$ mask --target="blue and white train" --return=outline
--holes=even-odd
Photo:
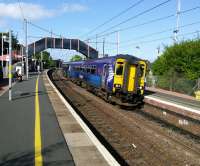
[[[145,78],[147,69],[147,65],[146,61],[130,55],[121,55],[120,55],[83,61],[69,62],[62,65],[66,73],[67,77],[76,83],[83,86],[92,91],[97,95],[103,97],[110,102],[114,102],[118,104],[136,104],[142,101],[144,93],[145,85]]]

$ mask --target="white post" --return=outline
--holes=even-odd
[[[117,54],[119,54],[119,30],[117,33]]]
[[[12,39],[10,38],[12,38],[11,34],[12,34],[10,29],[9,34],[9,101],[13,100],[12,99]]]
[[[27,21],[28,20],[24,19],[25,25],[25,44],[26,50],[25,48],[26,60],[26,77],[28,81],[29,75],[29,70],[28,57],[28,50],[27,37]]]

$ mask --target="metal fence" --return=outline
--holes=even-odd
[[[146,82],[146,83],[148,87],[152,87],[159,88],[167,90],[181,93],[193,96],[195,95],[194,92],[199,88],[199,84],[200,80],[191,80],[187,79],[182,75],[178,73],[173,73],[173,75],[169,75],[157,76],[152,75],[151,71],[147,77]]]

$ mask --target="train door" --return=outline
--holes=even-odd
[[[120,91],[123,89],[124,85],[123,82],[124,84],[124,76],[126,64],[126,60],[124,59],[123,59],[120,58],[116,60],[115,67],[114,82],[113,92]]]
[[[141,94],[144,94],[145,83],[145,79],[146,73],[145,75],[146,71],[146,67],[147,69],[146,62],[144,61],[139,61],[139,76],[138,83],[141,90]]]
[[[132,64],[130,64],[128,78],[128,92],[132,92],[136,90],[135,89],[136,85],[135,87],[136,81],[135,83],[136,77],[136,66]]]
[[[105,89],[106,89],[107,85],[108,71],[109,73],[108,69],[108,65],[106,63],[103,68],[102,81],[102,88]]]

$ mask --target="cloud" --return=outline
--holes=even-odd
[[[54,11],[45,9],[41,6],[36,4],[28,3],[21,3],[22,12],[20,9],[19,4],[20,3],[11,3],[7,4],[3,3],[0,3],[0,17],[9,17],[15,19],[21,19],[22,17],[22,13],[23,11],[23,15],[28,19],[34,20],[43,18],[47,17],[51,17],[55,15]]]
[[[19,7],[19,3],[0,3],[0,17],[7,17],[15,19],[22,19],[22,12],[24,16],[24,17],[30,20],[35,20],[52,17],[62,14],[70,12],[82,12],[87,10],[88,9],[86,6],[76,3],[71,3],[73,4],[67,3],[64,4],[60,7],[62,8],[52,9],[47,9],[40,5],[39,4],[27,3],[22,2]],[[21,10],[20,8],[21,5]]]
[[[61,9],[63,13],[70,12],[82,12],[88,10],[88,7],[77,3],[72,4],[66,3],[64,3],[61,8]]]

